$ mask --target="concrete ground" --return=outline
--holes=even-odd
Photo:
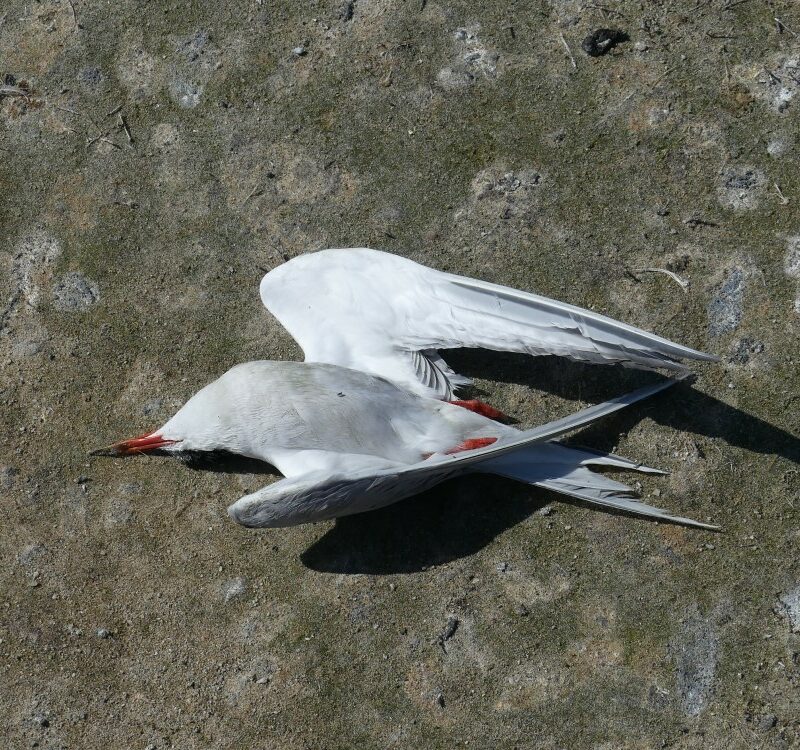
[[[456,2],[365,0],[347,2],[6,0],[0,5],[0,418],[0,560],[0,720],[7,748],[594,748],[788,748],[800,745],[800,564],[798,558],[800,355],[800,5],[790,0]],[[672,472],[639,480],[646,501],[725,526],[717,535],[562,504],[555,496],[491,478],[457,481],[380,512],[296,529],[249,531],[229,522],[226,505],[272,479],[261,474],[195,470],[166,458],[88,459],[87,450],[155,428],[197,389],[239,361],[299,357],[299,350],[257,299],[259,277],[283,260],[310,249],[376,246],[441,268],[538,292],[594,309],[722,357],[722,364],[695,367],[699,379],[572,438],[575,443],[611,449]],[[644,382],[642,373],[459,351],[448,360],[477,379],[486,399],[530,426]],[[581,49],[584,38],[598,28],[622,29],[630,38],[596,58]]]

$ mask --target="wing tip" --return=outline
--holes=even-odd
[[[669,516],[665,516],[663,519],[686,527],[697,528],[718,533],[724,533],[723,527],[715,524],[706,523],[683,517]],[[654,519],[658,521],[662,519]]]
[[[699,361],[718,363],[722,361],[722,358],[718,355],[696,350],[688,349],[691,353],[684,356],[684,358]]]

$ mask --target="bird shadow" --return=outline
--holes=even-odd
[[[268,463],[257,459],[239,455],[223,450],[213,451],[185,451],[180,454],[179,458],[189,469],[199,471],[208,471],[216,473],[226,473],[279,476],[280,472],[275,467]],[[155,455],[171,456],[170,452],[158,450],[151,453]]]
[[[532,492],[515,482],[497,477],[473,475],[449,481],[431,490],[385,508],[368,513],[338,518],[335,525],[300,555],[303,565],[319,572],[345,574],[396,574],[417,572],[474,554],[491,542],[496,536],[527,518],[552,500],[551,493],[545,490]]]
[[[580,436],[582,441],[600,450],[610,450],[615,443],[614,436],[628,430],[646,414],[658,423],[681,431],[724,440],[730,444],[756,453],[780,456],[796,462],[800,461],[800,438],[757,417],[692,388],[690,382],[682,382],[670,389],[664,396],[651,399],[632,409],[626,409],[582,431]],[[562,398],[597,403],[653,382],[661,377],[657,374],[618,366],[610,367],[569,361],[558,357],[539,357],[474,350],[460,349],[446,353],[448,362],[457,372],[492,380],[515,383],[550,393]]]

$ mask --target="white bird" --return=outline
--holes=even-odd
[[[705,528],[716,528],[637,502],[630,487],[588,470],[591,465],[660,473],[621,457],[567,447],[551,440],[670,386],[676,381],[667,380],[532,430],[522,431],[498,422],[501,413],[478,401],[450,401],[456,389],[471,382],[453,372],[437,353],[438,348],[475,347],[535,354],[561,354],[582,360],[684,370],[677,358],[713,360],[710,356],[599,315],[535,295],[430,269],[398,256],[361,248],[328,250],[296,258],[266,274],[260,288],[263,303],[282,322],[304,350],[306,362],[251,362],[239,365],[197,393],[160,429],[94,452],[114,456],[160,451],[178,455],[222,451],[262,460],[274,466],[285,478],[239,500],[228,509],[232,518],[245,526],[287,526],[352,514],[387,505],[466,472],[493,473],[549,489],[594,504]]]
[[[591,311],[529,293],[428,268],[403,257],[366,248],[324,250],[299,256],[265,274],[260,285],[261,300],[303,349],[306,362],[335,364],[384,377],[416,393],[445,400],[452,399],[457,389],[472,381],[452,371],[437,351],[455,348],[478,348],[536,355],[551,354],[594,363],[616,363],[639,368],[687,371],[680,359],[719,361],[716,356],[697,351]]]
[[[238,365],[197,393],[161,429],[94,452],[100,455],[132,455],[156,450],[169,453],[225,451],[265,461],[278,469],[285,478],[240,499],[227,510],[235,522],[252,527],[287,526],[333,518],[382,507],[429,488],[453,476],[473,471],[501,475],[599,505],[704,528],[715,528],[633,500],[632,488],[586,469],[593,465],[657,472],[627,459],[564,446],[550,441],[674,384],[675,380],[666,380],[529,431],[521,431],[464,408],[412,393],[384,379],[336,365],[261,361]]]

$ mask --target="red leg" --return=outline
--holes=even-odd
[[[459,452],[472,450],[488,446],[496,442],[498,438],[492,437],[487,437],[485,438],[480,438],[468,439],[454,447],[444,452],[448,455],[451,455]]]
[[[502,412],[487,404],[481,401],[473,399],[474,400],[458,400],[450,401],[449,403],[462,407],[486,417],[501,422],[510,422],[509,417]]]

